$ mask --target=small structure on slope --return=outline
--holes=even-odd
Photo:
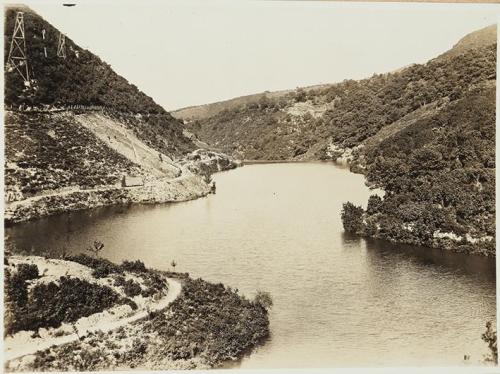
[[[143,186],[144,184],[142,177],[138,176],[123,175],[121,183],[122,187],[132,187]]]

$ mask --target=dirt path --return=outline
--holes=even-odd
[[[110,185],[106,186],[101,186],[93,188],[83,189],[77,186],[69,188],[66,188],[62,191],[57,191],[48,193],[44,193],[26,198],[22,200],[18,200],[9,202],[7,204],[8,207],[12,207],[14,208],[19,205],[28,204],[44,198],[69,195],[76,192],[83,192],[87,193],[119,189],[125,187],[120,187],[117,185]],[[174,178],[170,177],[162,177],[155,179],[158,181],[163,181],[174,182],[182,179],[188,177],[188,174],[179,167],[175,166],[179,169],[180,175]],[[132,186],[124,188],[128,189],[140,188],[144,186]]]
[[[35,353],[38,351],[47,349],[53,346],[58,346],[72,342],[89,333],[98,331],[107,332],[147,317],[149,311],[143,310],[131,316],[118,320],[110,321],[95,316],[95,322],[93,316],[89,316],[83,326],[76,324],[78,335],[75,332],[74,334],[48,338],[43,339],[41,338],[34,339],[32,343],[28,344],[24,340],[20,341],[14,341],[14,339],[5,338],[4,343],[4,362]],[[178,280],[171,278],[167,278],[168,284],[168,295],[149,307],[150,312],[164,309],[180,295],[182,287]]]
[[[120,188],[115,185],[107,186],[98,187],[87,189],[82,189],[79,187],[66,188],[65,190],[48,193],[44,193],[26,198],[22,200],[13,201],[8,203],[8,206],[14,206],[27,203],[33,202],[44,198],[56,196],[62,196],[71,194],[77,192],[90,192],[103,191]]]

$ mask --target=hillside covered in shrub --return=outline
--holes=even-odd
[[[347,231],[397,242],[447,248],[466,253],[477,253],[489,256],[495,255],[495,87],[491,84],[475,88],[434,115],[417,121],[382,142],[379,146],[360,151],[354,161],[362,164],[368,181],[373,185],[383,187],[386,192],[383,200],[375,196],[371,197],[365,212],[358,206],[359,216],[347,224]],[[346,206],[344,210],[354,211],[353,207]]]
[[[395,72],[375,75],[361,81],[347,80],[337,84],[296,90],[275,97],[261,96],[259,100],[235,106],[234,102],[212,116],[186,121],[186,125],[204,141],[240,159],[249,160],[316,160],[343,159],[350,162],[352,171],[364,173],[369,183],[386,191],[385,199],[380,202],[373,200],[368,212],[351,211],[347,216],[364,223],[362,228],[346,224],[353,231],[398,242],[444,247],[466,252],[490,255],[494,253],[495,220],[495,95],[496,73],[496,26],[491,26],[464,37],[451,50],[424,64],[414,64]]]
[[[73,206],[79,209],[95,205],[106,205],[125,201],[121,197],[117,201],[92,195],[92,191],[120,188],[124,176],[136,177],[154,186],[155,191],[161,191],[163,181],[181,176],[196,179],[191,173],[182,171],[177,162],[196,149],[193,138],[186,135],[182,124],[135,86],[114,72],[110,66],[88,50],[81,48],[66,35],[65,40],[65,56],[58,55],[58,42],[62,33],[29,8],[22,6],[7,6],[5,10],[4,41],[5,91],[5,198],[15,212],[20,202],[29,210],[35,200],[42,196],[67,197],[68,202],[78,200],[83,190],[89,197]],[[17,12],[23,12],[27,60],[31,79],[26,83],[9,61],[9,54]],[[41,199],[39,212],[51,212],[54,204]],[[201,195],[199,189],[193,190],[186,185],[186,194]],[[153,200],[145,188],[141,201]],[[27,213],[21,220],[40,216]]]
[[[36,116],[31,113],[13,112],[6,112],[5,119],[8,124],[5,133],[5,154],[6,158],[5,177],[6,192],[20,193],[24,196],[32,196],[46,190],[75,186],[93,187],[112,184],[119,180],[122,174],[140,174],[140,167],[113,150],[99,140],[88,130],[77,123],[72,115],[56,114],[40,114]]]
[[[62,33],[29,8],[16,6],[5,8],[4,43],[4,63],[7,67],[5,75],[5,101],[6,111],[23,109],[26,116],[31,116],[31,121],[21,122],[16,126],[25,127],[24,131],[33,131],[32,136],[45,147],[44,139],[37,138],[35,126],[39,122],[54,123],[37,112],[41,110],[50,113],[54,110],[80,108],[76,113],[83,115],[90,110],[100,110],[112,116],[126,128],[131,129],[140,140],[157,151],[172,157],[179,157],[195,149],[193,142],[183,134],[182,124],[135,86],[114,72],[111,66],[89,51],[80,47],[68,37],[65,38],[66,58],[57,56],[58,40]],[[8,67],[8,59],[16,15],[21,10],[24,14],[26,49],[30,74],[33,79],[30,83],[30,87],[26,87],[22,76]],[[6,116],[7,137],[11,138],[9,131],[12,117]],[[23,117],[14,119],[24,121]]]
[[[496,40],[486,40],[476,48],[465,49],[462,53],[443,56],[422,65],[413,65],[395,73],[379,74],[360,81],[349,80],[315,89],[298,89],[276,98],[262,96],[258,101],[223,110],[210,117],[188,122],[187,126],[203,140],[241,159],[260,159],[279,160],[301,158],[315,159],[328,157],[328,147],[331,143],[342,149],[355,147],[384,127],[431,103],[441,106],[448,102],[457,100],[465,94],[469,88],[482,82],[496,79]]]
[[[5,104],[10,105],[28,104],[35,105],[64,105],[73,104],[106,106],[121,112],[126,112],[150,114],[165,114],[169,119],[168,113],[151,98],[139,90],[135,85],[131,84],[124,78],[115,73],[110,66],[88,50],[80,48],[69,37],[65,37],[66,49],[66,58],[56,56],[60,31],[54,27],[33,11],[26,7],[9,7],[5,9],[4,42],[4,58],[7,63],[16,14],[19,10],[24,12],[24,19],[26,46],[30,71],[36,82],[37,88],[31,96],[25,95],[23,82],[20,75],[7,73],[5,85]],[[44,47],[48,53],[45,58]]]

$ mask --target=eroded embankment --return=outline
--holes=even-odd
[[[210,193],[211,187],[199,176],[187,172],[184,176],[174,179],[159,179],[151,181],[142,186],[128,187],[113,186],[96,188],[87,190],[78,189],[38,196],[18,201],[7,203],[5,210],[5,222],[10,224],[39,218],[63,212],[87,209],[108,205],[134,203],[156,203],[177,202],[190,200],[205,196]]]
[[[184,201],[202,197],[214,190],[210,180],[211,173],[236,167],[236,163],[225,154],[200,149],[187,153],[180,153],[176,146],[180,139],[163,139],[168,149],[176,149],[177,153],[167,154],[152,146],[156,143],[141,130],[150,125],[142,117],[97,111],[80,111],[62,110],[57,112],[33,112],[23,111],[6,113],[6,165],[5,169],[6,181],[5,195],[6,205],[5,222],[12,223],[34,219],[67,211],[86,209],[107,205],[130,203],[158,203]]]

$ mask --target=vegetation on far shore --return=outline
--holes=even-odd
[[[436,247],[467,253],[495,256],[495,88],[472,89],[464,97],[431,118],[418,121],[384,142],[377,148],[364,153],[363,162],[368,182],[385,190],[384,199],[377,196],[370,197],[366,211],[351,204],[344,204],[343,220],[346,231],[396,242]]]
[[[370,199],[368,210],[363,212],[348,205],[344,209],[354,221],[343,223],[347,231],[394,242],[434,247],[489,256],[495,256],[495,121],[496,35],[495,26],[476,31],[474,38],[465,38],[452,50],[424,64],[415,64],[395,72],[375,75],[359,81],[347,80],[340,83],[290,91],[282,94],[264,95],[254,101],[228,102],[227,108],[212,116],[192,121],[186,124],[202,140],[242,159],[293,160],[344,159],[350,162],[351,170],[365,175],[370,186],[384,189],[385,197],[379,200]]]

